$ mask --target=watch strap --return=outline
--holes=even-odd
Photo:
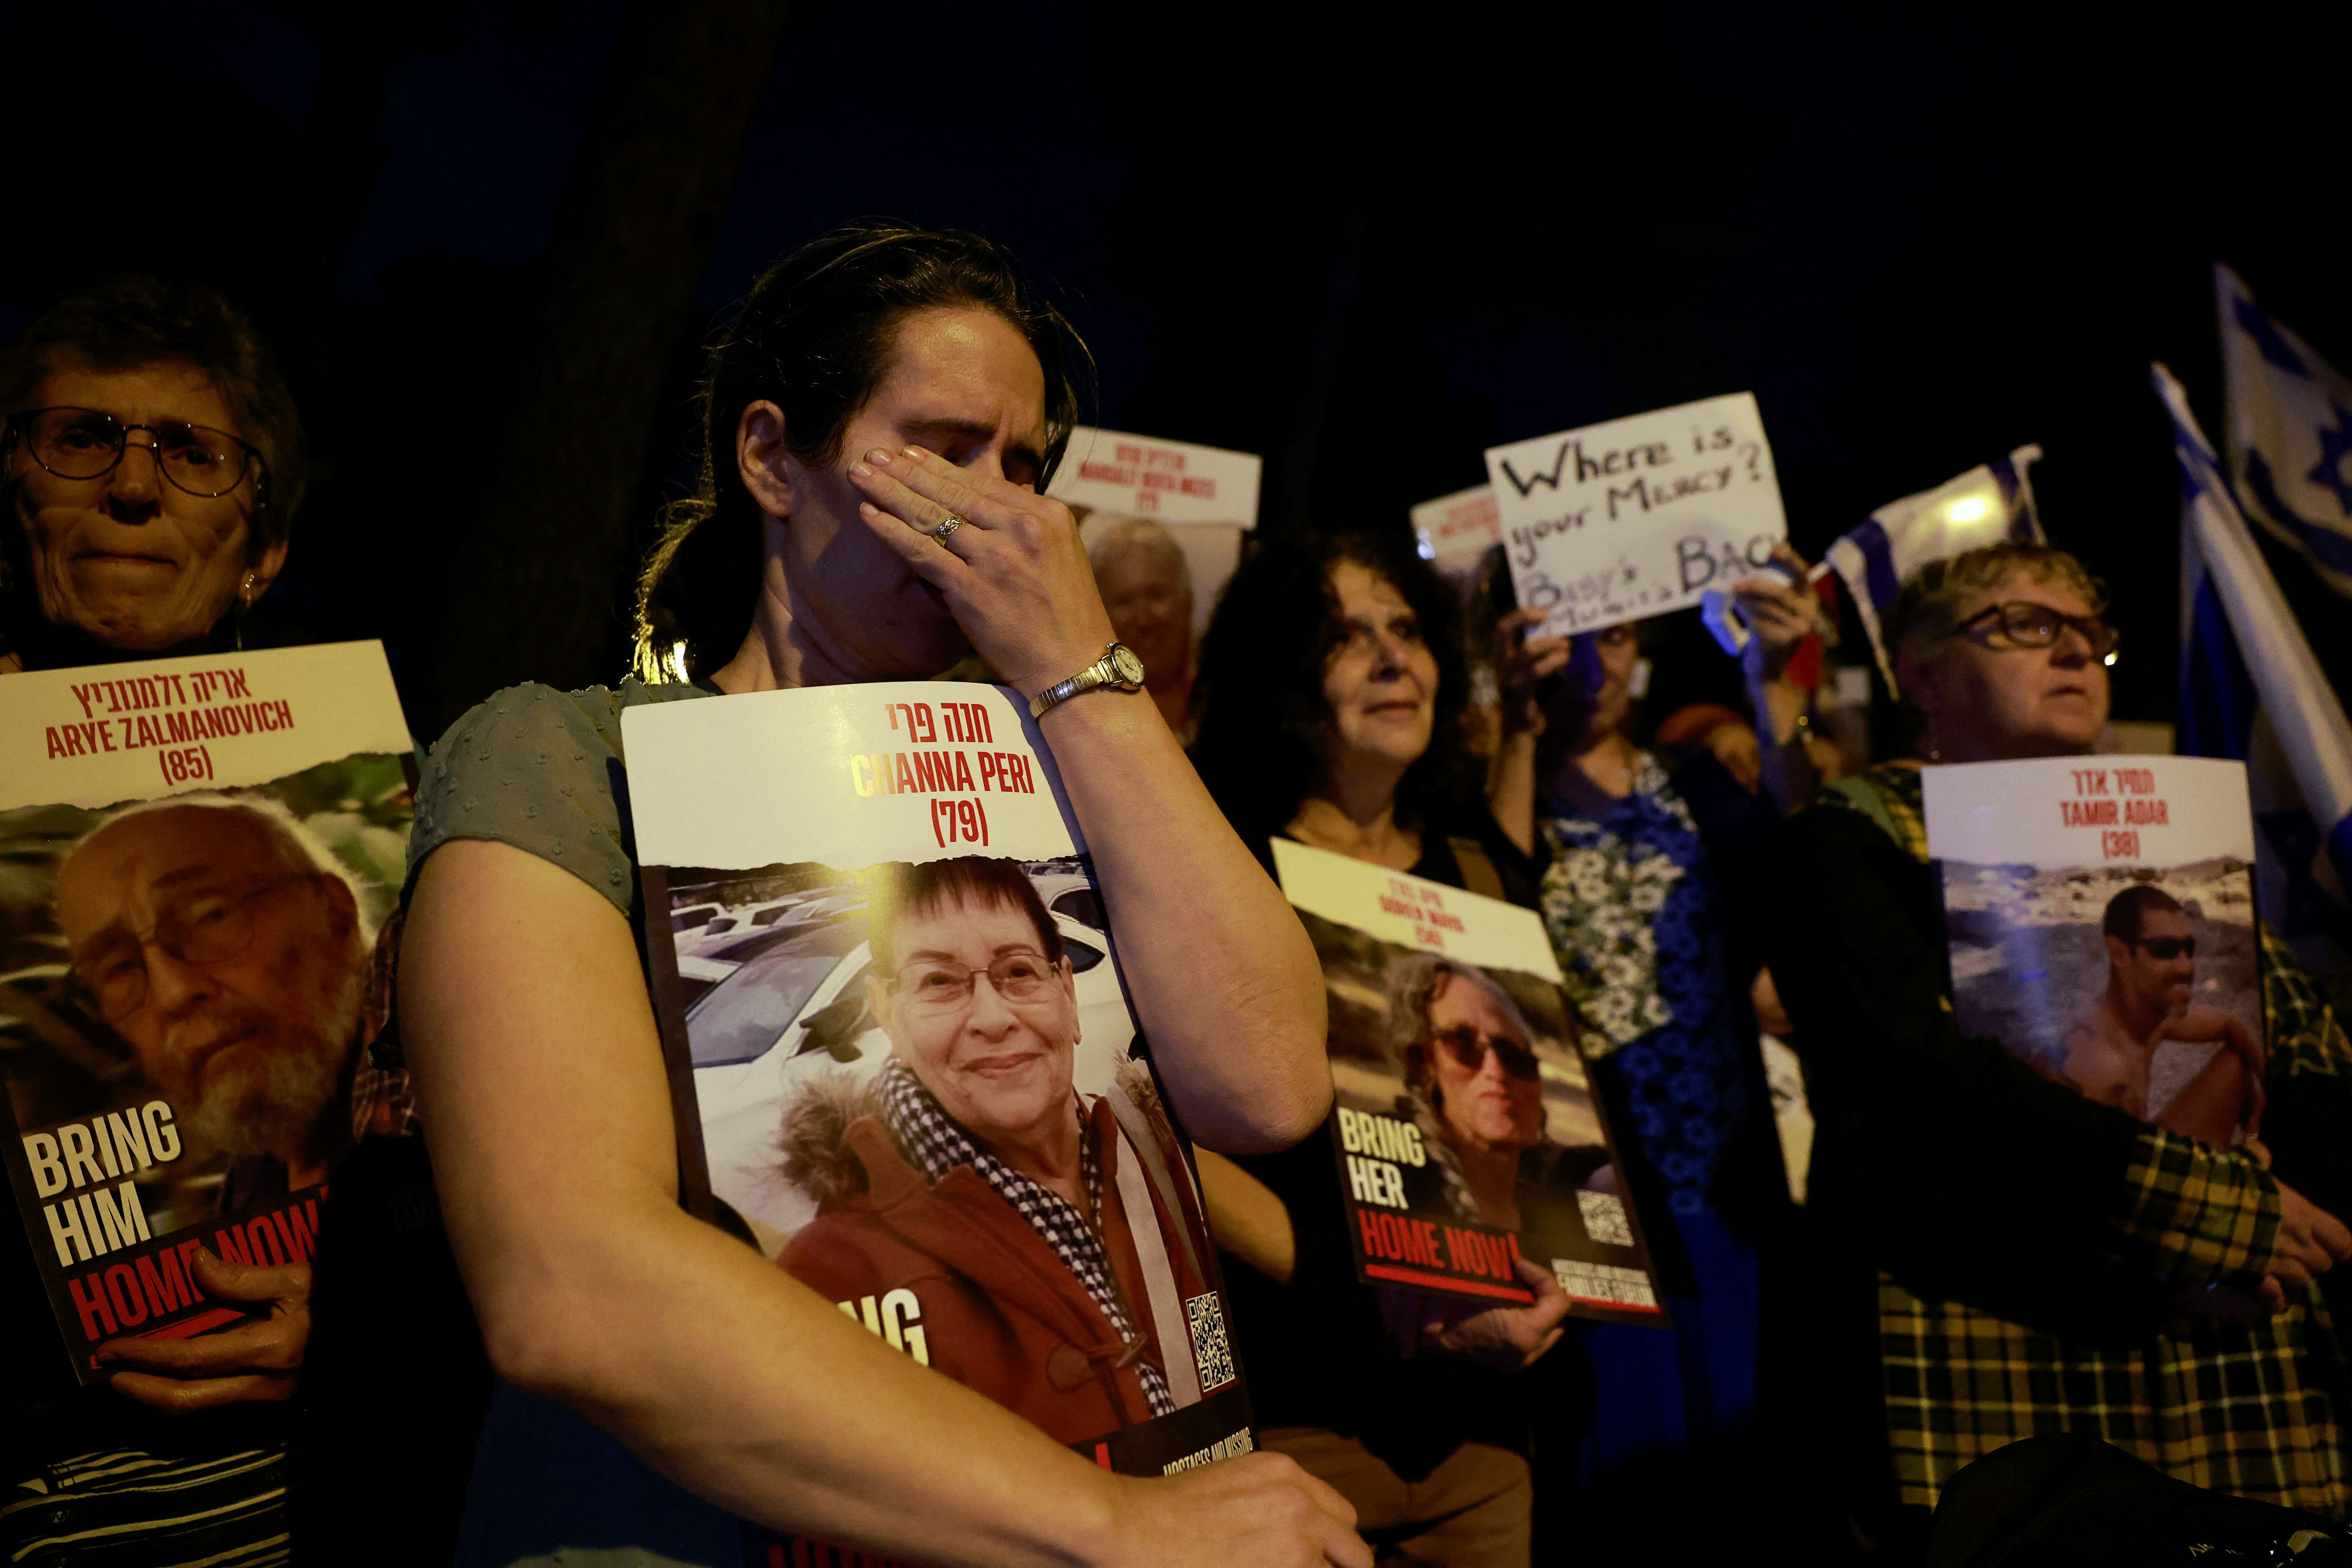
[[[1130,689],[1119,678],[1114,659],[1118,644],[1115,642],[1107,647],[1103,655],[1081,671],[1042,690],[1030,700],[1029,707],[1033,718],[1040,718],[1051,709],[1077,695],[1107,686]]]
[[[1040,718],[1054,707],[1069,699],[1106,683],[1100,661],[1092,666],[1042,690],[1030,700],[1030,709],[1033,718]]]

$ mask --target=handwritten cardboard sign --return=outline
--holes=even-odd
[[[1074,430],[1064,458],[1046,492],[1065,503],[1122,516],[1143,517],[1167,523],[1225,523],[1249,530],[1255,523],[1262,462],[1257,455],[1080,426]]]
[[[1696,605],[1706,590],[1723,588],[1760,568],[1787,531],[1770,451],[1753,395],[1741,392],[1486,450],[1486,455],[1516,592],[1522,606],[1547,611],[1553,632],[1580,632]]]

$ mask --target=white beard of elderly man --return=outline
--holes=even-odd
[[[239,1158],[223,1186],[224,1211],[273,1196],[280,1166],[285,1192],[320,1184],[352,1141],[348,1105],[368,956],[367,936],[351,885],[321,862],[290,819],[253,805],[226,800],[138,808],[102,824],[70,852],[57,877],[57,914],[74,964],[110,1024],[133,1049],[143,1070],[200,1142]]]

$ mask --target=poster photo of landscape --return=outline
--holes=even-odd
[[[2258,972],[2252,866],[2255,851],[2243,763],[2203,758],[2101,756],[1947,765],[1925,773],[1928,848],[1940,866],[1958,1025],[1964,1035],[1995,1039],[2042,1074],[2167,1130],[2226,1145],[2260,1135],[2263,1027]]]
[[[653,984],[677,1114],[688,1204],[911,1360],[970,1386],[1111,1469],[1151,1475],[1248,1451],[1255,1443],[1190,1151],[1143,1053],[1092,865],[1066,816],[1049,757],[1022,711],[995,687],[920,684],[803,689],[635,708],[625,716]],[[766,1563],[778,1541],[761,1533],[749,1560]]]
[[[1549,942],[1534,912],[1277,837],[1274,847],[1281,883],[1313,940],[1327,977],[1335,1110],[1332,1134],[1348,1230],[1362,1279],[1480,1301],[1526,1303],[1556,1288],[1578,1315],[1658,1323],[1664,1320],[1638,1218],[1580,1053]]]

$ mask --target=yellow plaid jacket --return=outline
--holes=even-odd
[[[1886,1425],[1902,1500],[1931,1508],[1956,1470],[2008,1442],[2051,1432],[2088,1432],[2195,1486],[2341,1517],[2347,1512],[2348,1468],[2343,1418],[2347,1362],[2324,1297],[2315,1289],[2277,1315],[2245,1327],[2186,1318],[2127,1348],[2084,1345],[2002,1319],[1960,1301],[1922,1299],[1881,1272],[1877,1316]],[[2110,1226],[2116,1256],[2146,1268],[2154,1279],[2252,1289],[2268,1263],[2282,1213],[2276,1185],[2249,1156],[2151,1127],[2143,1130],[2115,1196]],[[2352,1075],[2352,1047],[2319,988],[2283,943],[2265,929],[2262,947],[2269,1082],[2302,1074]],[[1816,806],[1863,811],[1917,860],[1927,860],[1919,769],[1895,763],[1830,787]]]

